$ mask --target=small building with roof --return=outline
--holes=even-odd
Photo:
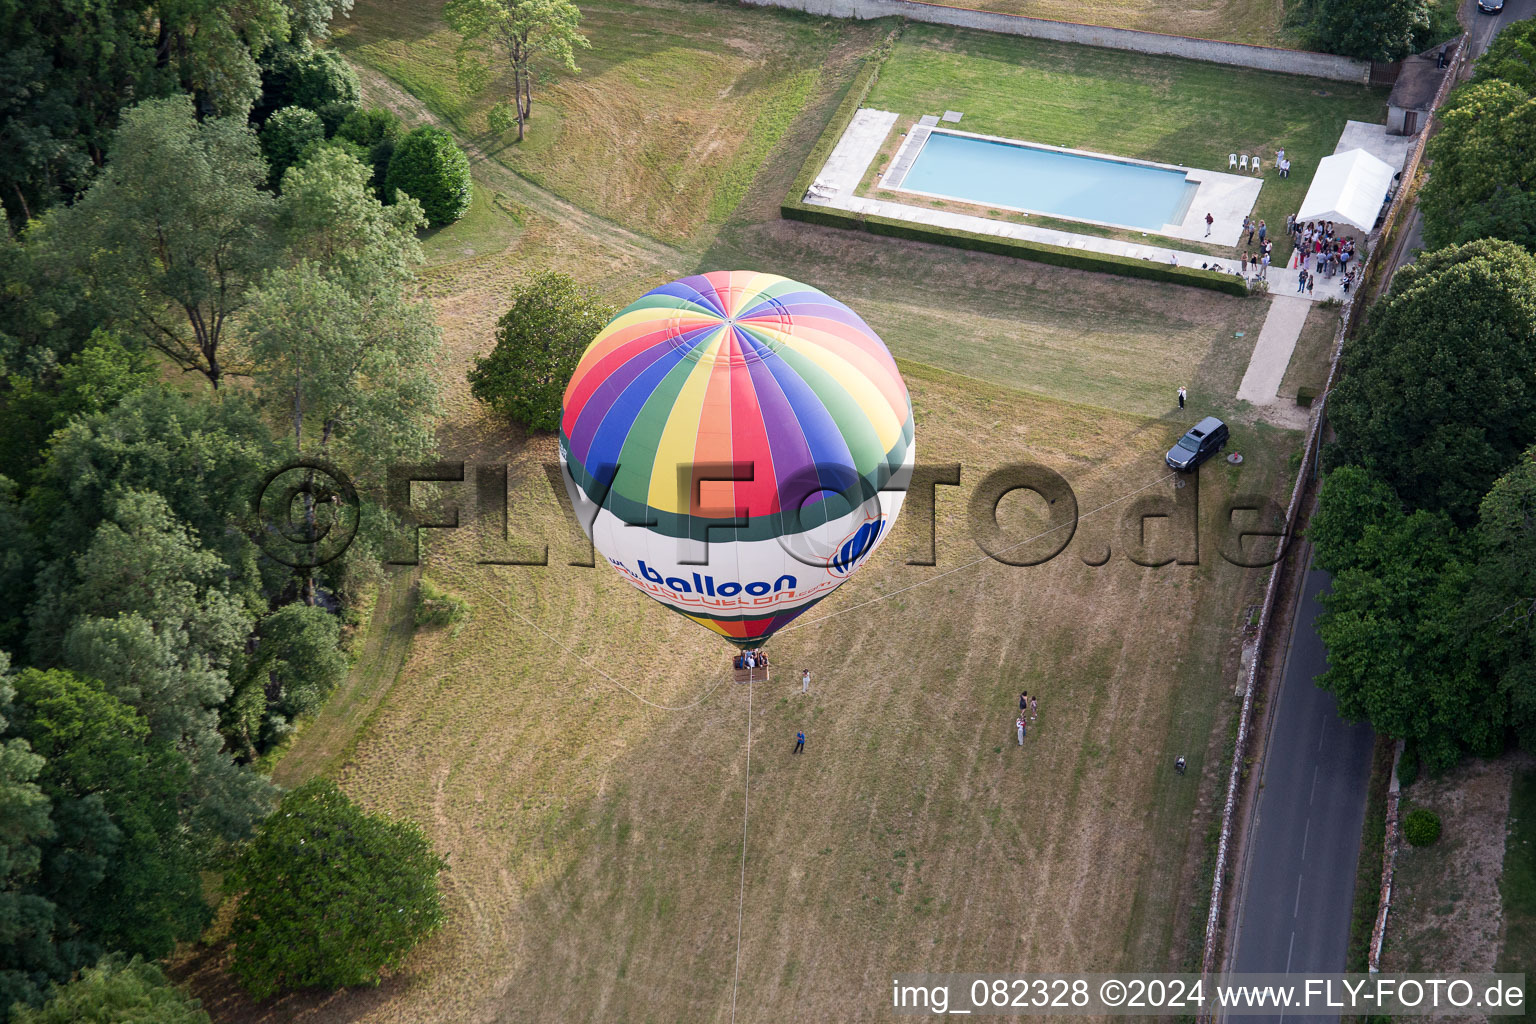
[[[1450,69],[1457,42],[1453,41],[1404,59],[1388,99],[1388,134],[1415,136],[1425,125],[1440,87]]]

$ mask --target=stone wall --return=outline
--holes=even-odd
[[[1367,82],[1371,72],[1370,62],[1333,55],[1041,19],[918,2],[914,0],[744,0],[760,6],[775,6],[825,16],[870,19],[896,16],[918,21],[1108,48],[1194,59],[1203,61],[1350,82]]]

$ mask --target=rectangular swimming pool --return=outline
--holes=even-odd
[[[1149,230],[1183,222],[1199,183],[1188,179],[1184,171],[942,131],[931,131],[903,179],[885,186],[988,206]]]

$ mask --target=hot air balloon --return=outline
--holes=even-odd
[[[650,291],[614,317],[586,350],[564,394],[559,452],[568,494],[596,550],[638,590],[743,648],[756,647],[847,580],[888,535],[902,504],[914,459],[914,418],[906,387],[885,344],[853,310],[813,287],[767,273],[722,271],[687,277]]]

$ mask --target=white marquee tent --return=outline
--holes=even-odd
[[[1335,230],[1364,237],[1374,225],[1390,187],[1395,173],[1391,166],[1362,149],[1355,149],[1322,158],[1297,216],[1300,221],[1334,221]]]

